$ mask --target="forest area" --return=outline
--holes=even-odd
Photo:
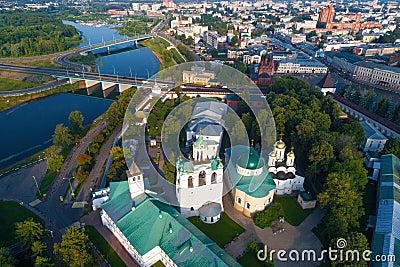
[[[62,19],[58,16],[51,15],[44,11],[0,11],[0,57],[14,57],[33,56],[54,53],[66,50],[76,46],[81,42],[80,37],[76,29],[72,26],[63,24]]]

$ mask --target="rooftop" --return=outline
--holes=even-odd
[[[103,209],[113,220],[119,229],[131,244],[142,256],[154,248],[158,246],[179,266],[240,266],[236,261],[227,254],[210,239],[188,221],[173,207],[145,194],[140,196],[140,200],[136,201],[135,209],[132,209],[132,200],[130,200],[129,187],[127,181],[110,183],[110,199],[103,204]]]

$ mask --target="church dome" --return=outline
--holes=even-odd
[[[204,149],[207,145],[206,141],[203,138],[201,134],[196,140],[193,145],[198,149]]]
[[[286,147],[285,143],[281,140],[277,141],[275,144],[276,148],[280,149],[284,149]]]
[[[264,161],[255,150],[253,147],[250,147],[250,152],[247,156],[247,154],[241,156],[238,161],[238,166],[239,166],[244,169],[251,170],[262,168],[264,164]]]

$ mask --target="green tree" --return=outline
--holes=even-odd
[[[122,147],[118,146],[114,146],[116,147],[111,148],[110,153],[111,153],[113,157],[113,161],[123,161],[124,159],[124,153]]]
[[[100,134],[96,135],[94,138],[93,136],[92,142],[95,143],[103,143],[105,139],[103,135],[104,134]]]
[[[345,267],[349,266],[356,267],[364,267],[368,266],[368,262],[363,259],[362,254],[365,251],[370,249],[369,246],[368,241],[366,237],[363,233],[355,232],[345,237],[347,243],[346,247],[342,248],[337,246],[339,238],[344,238],[342,237],[337,238],[331,240],[330,245],[331,249],[343,250],[345,256],[346,251],[350,250],[359,252],[358,258],[356,254],[353,257],[352,254],[347,254],[348,259],[343,261],[337,260],[331,262],[332,267]],[[345,259],[347,257],[342,257]]]
[[[44,256],[42,255],[46,252],[47,248],[46,244],[41,241],[34,241],[32,244],[31,248],[32,254],[32,258],[34,259],[39,256]]]
[[[72,144],[73,137],[72,137],[70,129],[62,124],[58,124],[55,129],[55,131],[53,137],[53,141],[54,145],[64,147]]]
[[[34,263],[34,267],[53,267],[56,265],[51,262],[50,258],[42,256],[38,256],[38,258],[37,256]]]
[[[365,93],[363,97],[362,106],[369,111],[372,106],[375,96],[375,92],[371,89],[366,93]]]
[[[71,112],[68,119],[71,126],[72,132],[74,134],[79,134],[82,132],[83,126],[84,117],[80,111],[76,110]]]
[[[265,228],[270,226],[272,221],[276,221],[280,218],[279,217],[284,215],[284,212],[281,204],[276,202],[274,202],[271,206],[264,210],[256,213],[253,218],[254,224],[261,228]]]
[[[400,158],[400,144],[398,138],[392,138],[388,140],[387,141],[381,153],[383,155],[388,154],[392,154]]]
[[[329,173],[326,184],[326,190],[318,195],[318,200],[321,206],[327,210],[325,217],[327,231],[332,238],[345,236],[353,229],[359,227],[359,223],[358,221],[364,214],[363,204],[361,196],[352,185],[349,175],[344,173]]]
[[[380,98],[377,102],[375,106],[374,107],[373,112],[382,117],[385,117],[388,111],[390,104],[390,99],[388,98]]]
[[[324,141],[320,143],[318,142],[313,145],[309,157],[310,162],[318,164],[318,165],[323,171],[327,171],[330,164],[334,158],[334,154],[332,145],[328,142]]]
[[[249,112],[247,113],[242,114],[241,120],[242,120],[244,124],[248,134],[250,134],[251,129],[253,120],[254,120],[250,114]]]
[[[11,252],[8,248],[4,247],[0,247],[0,266],[5,267],[14,267],[14,266],[17,262],[14,258]]]
[[[123,103],[119,101],[117,101],[112,103],[108,110],[107,110],[105,115],[107,123],[113,128],[114,128],[120,124],[122,123],[124,116],[126,108],[126,105]]]
[[[87,171],[83,171],[85,170],[78,169],[73,172],[73,177],[79,181],[79,183],[81,183],[85,181],[89,175],[89,172]]]
[[[16,233],[17,239],[21,242],[24,247],[29,248],[33,245],[35,241],[40,241],[43,237],[44,232],[44,228],[42,224],[33,220],[33,218],[30,218],[22,222],[19,222],[16,227]]]
[[[84,154],[79,154],[76,159],[79,166],[89,165],[91,164],[93,159],[90,155]]]
[[[56,154],[52,154],[47,160],[47,165],[48,169],[54,172],[56,172],[60,170],[64,162],[64,158],[62,155]]]
[[[66,265],[70,267],[82,267],[87,265],[92,262],[91,247],[88,237],[85,232],[83,227],[80,231],[74,225],[66,230],[66,233],[62,237],[62,243],[54,243],[54,253],[58,259],[62,261]]]
[[[100,147],[99,143],[93,143],[89,145],[88,149],[89,153],[94,154],[92,155],[96,155],[99,152],[100,148]]]

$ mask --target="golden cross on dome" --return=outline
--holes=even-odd
[[[280,140],[281,142],[284,135],[283,132],[281,132],[279,136],[280,136]]]
[[[202,136],[202,128],[200,126],[199,133],[200,131],[199,135]]]
[[[251,147],[254,147],[254,139],[251,139]]]

